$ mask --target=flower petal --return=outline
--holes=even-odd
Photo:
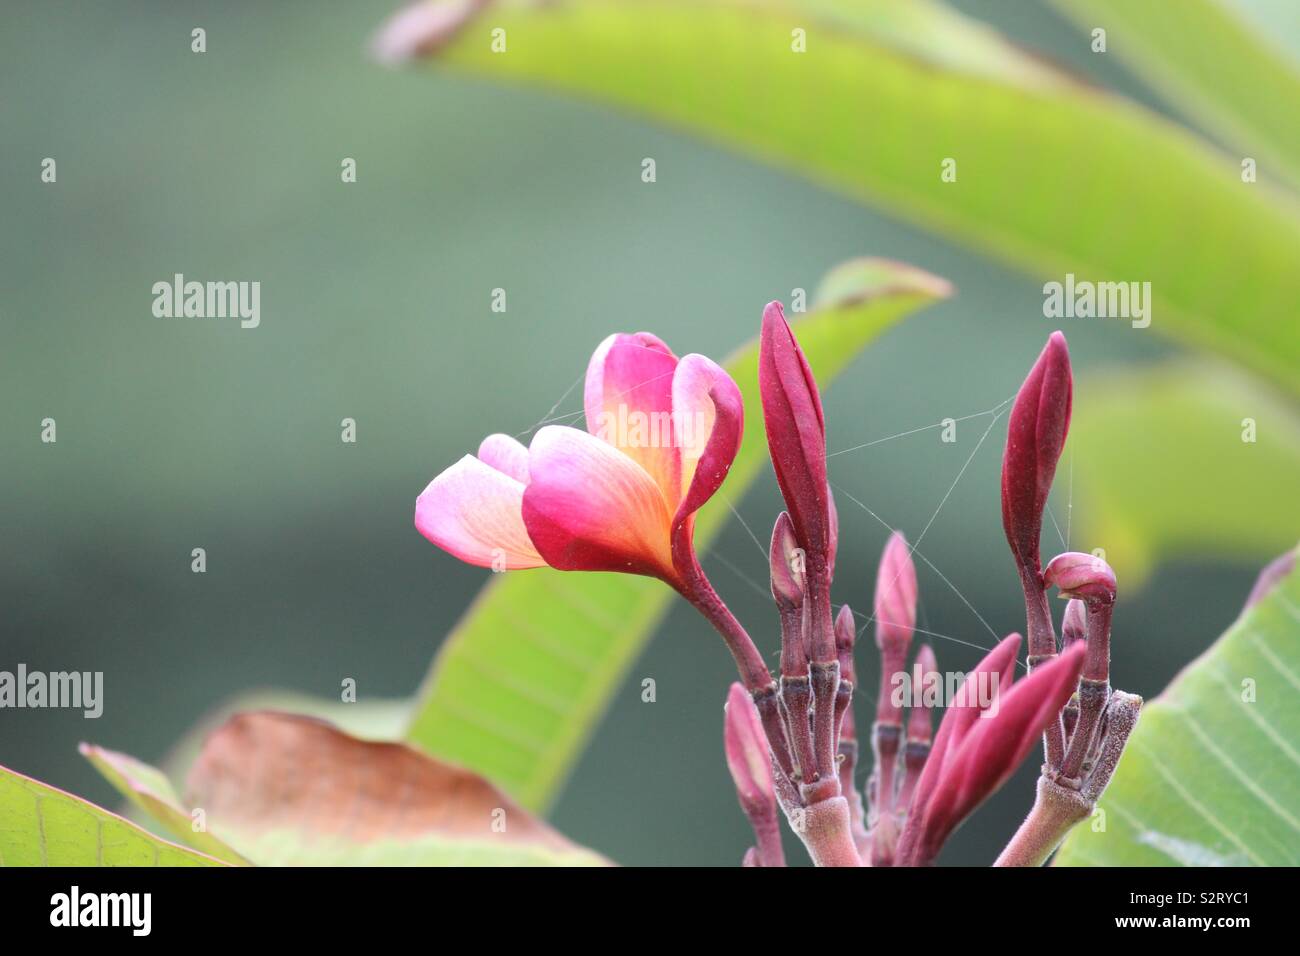
[[[717,490],[725,478],[739,450],[743,431],[743,400],[737,385],[719,365],[702,355],[689,354],[678,363],[672,382],[672,403],[675,441],[680,452],[681,482],[680,502],[675,517],[676,522],[698,510]]]
[[[483,440],[478,451],[478,458],[486,464],[526,485],[528,481],[528,450],[524,445],[511,436],[499,433],[490,435]]]
[[[545,562],[531,542],[522,518],[523,483],[470,455],[466,456],[434,478],[416,501],[415,527],[431,542],[467,563],[504,570],[544,566]]]
[[[672,390],[677,358],[661,340],[649,333],[615,334],[605,339],[593,355],[588,367],[584,396],[588,432],[622,451],[641,466],[659,487],[670,509],[675,509],[680,497],[680,455],[675,443],[672,416]]]
[[[1009,688],[1014,678],[1014,667],[1021,640],[1020,634],[1012,634],[1000,641],[969,674],[945,712],[923,770],[907,809],[908,819],[900,846],[900,852],[905,849],[905,844],[919,836],[919,828],[926,805],[941,778],[950,753],[955,753],[970,726],[979,716],[981,709],[966,687],[975,687],[980,674],[995,675],[999,691]]]
[[[1076,687],[1086,650],[1081,644],[1076,646],[1036,669],[1002,696],[996,710],[978,720],[954,753],[950,750],[940,782],[924,808],[921,843],[925,860],[932,859],[951,833],[986,799],[1008,779],[1040,739],[1049,722],[1054,720]]]
[[[548,564],[563,570],[603,570],[645,574],[671,580],[675,579],[669,548],[669,517],[664,497],[657,485],[637,462],[602,440],[572,427],[548,426],[538,430],[530,446],[529,463],[530,481],[523,494],[523,519],[529,535]]]

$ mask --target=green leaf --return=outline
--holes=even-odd
[[[1293,406],[1234,369],[1207,362],[1182,361],[1156,367],[1087,376],[1078,383],[1070,439],[1061,472],[1074,472],[1074,514],[1082,550],[1103,547],[1124,588],[1136,586],[1160,559],[1194,552],[1253,561],[1289,547],[1300,524],[1300,421]],[[1057,522],[1065,527],[1058,500]]]
[[[0,766],[0,866],[221,866],[221,861],[163,840],[120,817],[87,801]]]
[[[483,774],[531,809],[545,808],[569,771],[625,673],[667,610],[672,593],[662,582],[627,575],[565,573],[545,568],[495,575],[442,646],[421,691],[407,739],[428,752]],[[881,260],[858,260],[835,269],[824,281],[819,307],[794,325],[818,380],[828,384],[870,340],[910,312],[949,293],[947,283],[917,269]],[[766,460],[757,385],[757,345],[753,342],[725,364],[746,398],[747,433],[721,493],[698,514],[696,544],[702,551],[729,515],[726,499],[739,499]]]
[[[1069,835],[1055,861],[1061,865],[1300,865],[1300,695],[1300,573],[1293,563],[1283,578],[1248,607],[1230,629],[1155,700],[1145,706],[1117,770],[1100,803],[1104,831],[1085,821]]]
[[[1055,4],[1085,30],[1103,26],[1107,32],[1107,52],[1116,55],[1189,118],[1199,121],[1242,153],[1258,160],[1263,177],[1274,171],[1300,184],[1300,125],[1295,116],[1300,97],[1300,74],[1290,59],[1220,0],[1179,0],[1175,14],[1167,0],[1054,0]]]
[[[172,834],[199,850],[228,863],[246,865],[248,861],[226,844],[205,830],[196,831],[189,811],[183,807],[169,780],[161,771],[129,756],[92,745],[82,744],[79,750],[113,786],[144,812],[167,828]]]
[[[482,777],[433,759],[402,743],[365,740],[348,735],[325,721],[299,715],[262,711],[237,714],[209,735],[186,783],[190,803],[205,810],[209,829],[260,865],[504,866],[605,865],[607,860],[575,844],[523,810]]]
[[[725,0],[570,0],[562,4],[490,7],[491,16],[471,20],[453,36],[433,39],[440,63],[478,75],[536,84],[622,106],[792,170],[953,237],[1044,278],[1152,283],[1152,328],[1236,359],[1300,394],[1300,324],[1294,321],[1293,304],[1300,300],[1300,215],[1295,197],[1265,181],[1242,184],[1238,158],[1135,104],[1052,73],[988,38],[987,30],[951,13],[929,15],[927,33],[898,29],[889,5],[873,0],[854,13],[849,4],[810,4],[738,3]],[[957,181],[941,182],[940,165],[946,157],[957,160]],[[807,53],[792,52],[792,28],[807,30]],[[507,53],[492,53],[491,29],[506,30]]]

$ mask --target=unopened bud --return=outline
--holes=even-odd
[[[886,544],[879,566],[876,584],[874,609],[877,646],[887,655],[896,655],[904,660],[915,628],[917,600],[917,582],[915,569],[907,541],[900,532],[895,531]]]
[[[1043,514],[1059,459],[1068,433],[1072,402],[1072,375],[1065,337],[1059,331],[1052,334],[1017,395],[1010,414],[1002,475],[1002,507],[1004,528],[1008,542],[1023,574],[1036,577],[1040,569],[1039,546]]]
[[[1067,603],[1062,622],[1062,633],[1063,649],[1086,638],[1087,615],[1085,602],[1075,597]]]
[[[1116,578],[1108,563],[1095,555],[1078,552],[1066,552],[1054,558],[1043,571],[1044,587],[1057,586],[1062,597],[1081,600],[1089,604],[1114,604],[1116,593]]]

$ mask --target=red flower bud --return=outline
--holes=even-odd
[[[810,369],[778,302],[772,302],[765,309],[762,322],[758,375],[761,401],[771,460],[797,536],[802,545],[824,562],[829,557],[832,538],[829,491],[827,482],[824,416],[817,386]]]
[[[999,686],[994,705],[980,707],[961,692],[945,716],[911,808],[899,851],[898,862],[910,865],[922,865],[933,861],[946,839],[967,816],[1006,781],[1037,743],[1048,724],[1054,721],[1076,687],[1084,661],[1085,647],[1077,644],[1006,690],[1007,682]],[[970,677],[962,690],[970,686]]]
[[[1043,514],[1055,472],[1068,432],[1072,401],[1072,375],[1065,337],[1058,331],[1052,334],[1017,395],[1010,414],[1002,475],[1002,505],[1004,529],[1009,543],[1023,574],[1037,575],[1040,569],[1039,546]]]
[[[1113,604],[1116,596],[1116,579],[1113,571],[1105,560],[1093,555],[1079,552],[1066,552],[1054,558],[1043,571],[1044,587],[1057,586],[1062,597],[1079,599],[1089,604]]]

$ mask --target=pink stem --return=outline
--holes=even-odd
[[[799,830],[799,835],[807,848],[815,864],[820,867],[859,867],[863,865],[853,838],[848,802],[844,797],[838,796],[812,804],[802,811],[804,824]]]

